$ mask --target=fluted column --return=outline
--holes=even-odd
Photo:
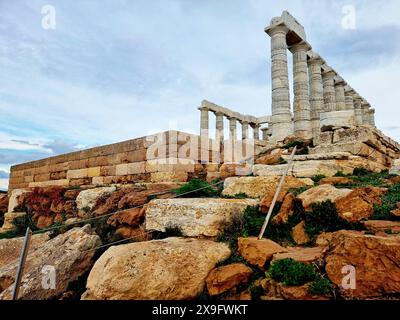
[[[345,88],[345,102],[346,110],[354,110],[354,99],[355,91],[351,88],[347,86]]]
[[[308,61],[309,70],[310,86],[310,98],[311,118],[311,122],[313,134],[314,139],[318,137],[320,132],[320,115],[324,108],[323,86],[322,75],[322,68],[323,60],[319,57],[314,57]]]
[[[283,141],[285,137],[293,134],[292,116],[290,107],[289,84],[287,56],[287,48],[286,35],[289,30],[285,25],[278,25],[266,29],[266,31],[271,37],[271,57],[272,63],[271,67],[272,89],[272,115],[271,119],[272,125],[272,135],[271,140],[275,142],[278,141]]]
[[[369,110],[369,118],[370,124],[372,127],[376,127],[375,118],[375,108],[374,110],[373,108]]]
[[[357,93],[354,97],[355,118],[356,125],[361,125],[363,124],[362,111],[362,99]]]
[[[362,101],[361,108],[362,120],[362,124],[364,125],[368,125],[370,124],[369,113],[370,104],[368,102],[364,101]]]
[[[254,140],[259,140],[260,138],[260,125],[258,124],[252,124],[251,126],[253,129],[253,136]]]
[[[336,75],[335,71],[332,70],[334,69],[329,68],[322,72],[323,85],[324,105],[324,111],[327,112],[335,111],[336,109],[336,95],[334,85],[334,78]]]
[[[304,139],[308,139],[312,138],[311,113],[310,107],[309,86],[308,68],[307,57],[307,52],[312,48],[305,42],[301,42],[290,47],[290,50],[293,54],[293,72],[294,94],[294,128],[296,136]]]
[[[243,121],[241,122],[242,128],[242,140],[247,140],[248,138],[249,123],[247,121]]]
[[[216,140],[222,142],[224,141],[224,122],[223,120],[224,114],[220,112],[217,112],[215,113],[216,117]]]
[[[335,80],[335,85],[334,83],[335,89],[336,111],[346,110],[345,93],[345,88],[344,90],[345,83],[343,79],[341,77],[337,76]]]
[[[231,141],[235,141],[237,138],[237,119],[233,117],[229,118],[229,138]]]
[[[201,136],[205,136],[208,137],[209,127],[209,109],[202,107],[201,109],[200,107],[201,115],[200,126],[200,130]]]

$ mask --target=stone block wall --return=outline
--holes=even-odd
[[[125,183],[148,182],[184,182],[193,177],[205,178],[208,174],[216,178],[219,169],[220,159],[220,154],[212,140],[200,140],[200,136],[174,131],[168,131],[162,133],[108,145],[75,152],[13,166],[11,170],[9,190],[34,187],[57,186],[69,187],[90,185],[92,186]]]

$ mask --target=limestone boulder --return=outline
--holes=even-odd
[[[94,208],[95,205],[97,200],[101,197],[105,195],[109,195],[116,191],[116,187],[112,186],[110,187],[102,187],[85,190],[80,192],[76,199],[76,203],[78,211],[78,214],[82,217],[86,217],[90,211]]]
[[[251,174],[251,168],[249,165],[245,164],[229,164],[225,163],[223,164],[222,164],[219,170],[221,179],[225,179],[229,177],[241,176],[245,176]]]
[[[313,203],[323,202],[329,200],[334,203],[350,194],[353,191],[350,189],[339,189],[327,184],[326,185],[322,185],[309,189],[298,196],[298,199],[300,199],[305,210],[310,210]]]
[[[19,299],[24,300],[45,300],[58,298],[66,291],[70,283],[76,280],[90,269],[93,263],[93,257],[95,253],[93,249],[101,244],[100,237],[93,233],[89,225],[82,228],[74,228],[65,233],[45,242],[38,246],[36,250],[28,254],[20,289],[19,295]],[[18,266],[18,259],[15,259],[8,264],[0,267],[0,300],[6,300],[11,299],[12,293],[12,286]],[[43,270],[54,267],[55,273],[55,289],[46,289],[42,287]]]
[[[342,273],[343,266],[354,266],[356,273],[355,275],[356,283],[355,289],[342,289],[342,296],[349,298],[363,299],[383,296],[400,292],[400,236],[383,237],[363,234],[343,230],[333,233],[330,244],[330,249],[325,259],[326,263],[326,272],[331,281],[338,286],[342,286],[342,281],[344,277],[349,272]]]
[[[244,264],[240,263],[236,263],[220,267],[219,267],[211,271],[206,280],[207,287],[208,293],[212,296],[218,295],[227,291],[241,284],[249,282],[248,281],[253,272],[252,269]]]
[[[375,220],[368,220],[362,222],[366,229],[375,232],[384,232],[388,231],[391,233],[400,233],[400,221],[395,221]]]
[[[197,236],[217,236],[221,229],[223,223],[228,223],[233,216],[242,214],[248,206],[255,206],[259,203],[253,199],[230,199],[208,198],[176,198],[174,199],[156,199],[149,202],[146,208],[145,226],[147,230],[155,230],[164,232],[169,227],[178,227],[182,232],[184,236],[194,237]]]
[[[282,224],[287,223],[290,217],[294,213],[295,197],[292,193],[288,193],[285,197],[282,204],[279,213],[270,221],[274,224]],[[267,209],[265,205],[264,206],[262,201],[260,208],[262,212],[266,213]],[[269,210],[269,205],[268,208]]]
[[[282,253],[277,253],[273,255],[272,262],[276,261],[290,258],[296,261],[306,263],[316,263],[318,264],[323,261],[323,256],[325,249],[324,247],[290,247],[286,248],[289,251]]]
[[[82,297],[83,300],[172,300],[193,299],[203,291],[207,276],[217,263],[228,258],[231,253],[229,248],[226,244],[218,243],[212,241],[184,238],[167,238],[167,239],[133,243],[111,247],[97,260],[89,275],[87,282],[87,290]]]
[[[134,227],[138,226],[143,223],[145,215],[145,209],[143,208],[130,208],[132,209],[128,209],[120,211],[111,216],[110,217],[107,222],[109,224],[115,227],[117,227],[121,225],[126,225]]]
[[[293,239],[298,245],[302,245],[307,244],[310,240],[310,239],[305,230],[305,223],[306,222],[302,221],[294,227],[293,228],[291,232],[291,235]]]
[[[354,110],[339,110],[341,111],[322,112],[320,118],[320,126],[322,132],[326,131],[330,131],[334,128],[344,128],[348,129],[355,126],[355,115]]]
[[[267,177],[237,177],[227,178],[224,183],[224,189],[222,193],[225,196],[234,196],[238,194],[246,194],[250,198],[258,198],[260,199],[267,196],[272,199],[278,187],[281,177],[279,176],[271,176]],[[282,191],[278,197],[278,201],[282,202],[288,190],[308,186],[313,186],[314,182],[310,179],[300,179],[290,176],[286,178]]]
[[[382,196],[388,191],[385,188],[367,187],[355,189],[344,197],[337,199],[335,202],[338,213],[342,218],[350,222],[356,222],[369,217],[374,213],[374,205],[382,205]]]
[[[137,242],[147,241],[151,240],[151,235],[145,230],[144,226],[140,226],[134,227],[127,225],[119,225],[115,233],[121,237],[125,239],[131,239]]]
[[[395,160],[393,165],[389,171],[390,174],[400,176],[400,159],[397,159]]]
[[[286,300],[329,300],[329,297],[319,296],[310,294],[309,291],[310,283],[307,283],[303,285],[299,286],[286,286],[281,283],[279,283],[277,287],[277,289],[280,295]]]
[[[338,184],[349,184],[353,183],[353,180],[349,178],[343,177],[329,177],[321,179],[319,183],[320,185],[325,184],[335,185]]]
[[[19,258],[21,253],[22,248],[24,239],[22,236],[17,238],[5,239],[0,239],[0,268],[6,265]],[[49,240],[49,235],[46,233],[42,234],[36,234],[31,237],[30,248],[30,252],[34,251],[41,245],[45,242]]]
[[[8,212],[4,214],[4,220],[2,228],[0,228],[0,233],[4,233],[10,231],[12,231],[16,229],[16,227],[13,222],[17,218],[22,217],[26,215],[26,212]]]
[[[247,260],[251,264],[256,266],[260,268],[264,268],[265,264],[271,260],[274,254],[282,252],[287,252],[288,250],[276,243],[271,240],[267,239],[263,239],[259,240],[254,237],[247,238],[238,238],[238,250],[241,256]]]

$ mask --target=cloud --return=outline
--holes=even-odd
[[[0,170],[0,179],[8,179],[9,177],[9,173],[3,170]]]

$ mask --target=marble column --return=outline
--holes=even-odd
[[[339,76],[338,75],[335,79],[334,88],[335,86],[335,93],[336,107],[336,111],[346,110],[345,91],[344,86],[345,88],[345,83],[343,79]]]
[[[254,140],[259,140],[260,138],[260,125],[258,124],[252,124],[251,126],[253,130],[253,136]]]
[[[310,100],[311,116],[311,120],[313,136],[315,139],[319,136],[320,130],[320,115],[324,108],[323,84],[322,77],[322,71],[321,67],[324,62],[319,56],[311,58],[308,62],[309,69],[310,87]]]
[[[222,142],[224,141],[224,114],[220,112],[217,112],[215,113],[216,117],[216,131],[215,136],[216,134],[216,140]]]
[[[248,139],[249,123],[247,121],[243,121],[241,122],[242,128],[242,140],[246,140]]]
[[[362,123],[364,125],[368,125],[370,124],[369,113],[370,105],[367,101],[363,100],[361,105]]]
[[[307,52],[311,49],[310,45],[305,42],[301,42],[290,47],[290,50],[293,54],[293,74],[294,96],[294,126],[295,134],[298,138],[308,139],[312,138],[311,111],[310,105],[309,88],[308,66],[307,59]]]
[[[200,128],[201,136],[207,136],[208,138],[209,124],[209,109],[202,107],[201,109],[200,107],[201,115]]]
[[[323,84],[324,106],[324,112],[328,112],[335,111],[336,109],[336,96],[334,84],[334,78],[336,74],[334,70],[328,67],[324,70],[322,74]]]
[[[373,108],[369,110],[369,118],[370,124],[372,127],[376,127],[375,118],[375,108],[374,110]]]
[[[286,35],[289,30],[285,25],[276,25],[266,29],[266,32],[271,36],[271,67],[272,89],[272,114],[271,118],[272,126],[272,131],[271,142],[283,141],[288,136],[293,134],[292,113],[291,113],[289,89],[288,65],[287,60],[287,48]]]
[[[355,117],[355,121],[357,126],[361,125],[363,124],[362,111],[362,99],[357,93],[354,97],[354,101]]]
[[[229,118],[229,139],[232,141],[236,141],[237,137],[237,119],[233,117]]]
[[[354,110],[354,98],[355,92],[351,87],[347,86],[345,88],[345,102],[346,110]]]

